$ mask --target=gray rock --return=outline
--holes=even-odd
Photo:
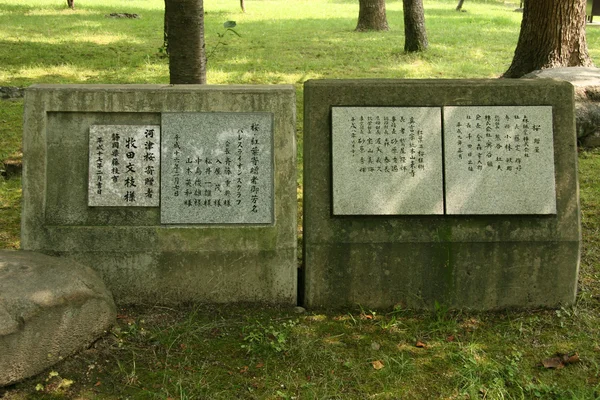
[[[24,95],[24,90],[23,88],[8,86],[0,86],[0,99],[15,99],[22,98]]]
[[[116,320],[116,308],[111,295],[98,275],[91,269],[68,260],[27,251],[0,250],[0,387],[8,385],[37,374],[68,356],[88,346],[110,328]]]
[[[575,99],[577,135],[579,143],[585,147],[595,147],[600,146],[600,68],[588,67],[564,67],[562,68],[554,68],[535,71],[522,77],[525,78],[550,78],[564,80],[570,82],[575,87]]]

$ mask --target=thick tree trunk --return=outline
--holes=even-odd
[[[517,78],[535,70],[548,68],[576,66],[588,66],[592,65],[588,52],[585,31],[585,0],[530,0],[524,2],[523,18],[518,42],[512,64],[502,77],[509,78]]]
[[[380,31],[387,31],[389,28],[386,17],[385,0],[359,0],[359,14],[357,26],[355,30],[358,31],[369,31],[373,30]]]
[[[163,48],[166,55],[170,54],[169,53],[168,42],[168,25],[166,9],[168,0],[164,0],[165,2],[165,12],[163,18]]]
[[[407,52],[415,52],[427,50],[428,44],[425,26],[424,11],[422,0],[403,0],[403,7],[404,19],[405,43],[404,50]]]
[[[165,0],[165,12],[167,28],[170,80],[170,84],[206,84],[206,60],[204,34],[204,17],[203,0]]]
[[[464,1],[465,0],[459,0],[458,4],[456,8],[456,11],[461,11]]]
[[[246,13],[245,12],[246,10],[245,7],[245,0],[240,0],[240,5],[242,12]]]
[[[67,4],[69,8],[74,9],[74,0],[67,0]]]

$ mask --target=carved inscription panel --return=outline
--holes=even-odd
[[[333,215],[383,215],[406,214],[443,214],[441,127],[441,109],[431,107],[332,107]]]
[[[167,224],[232,224],[268,224],[273,223],[273,140],[272,113],[162,113],[163,138],[161,151],[163,160],[161,171],[162,181],[161,222]]]
[[[448,214],[556,214],[552,106],[470,106],[468,107],[444,107],[444,127],[446,206]]]

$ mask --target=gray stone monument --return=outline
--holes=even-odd
[[[100,271],[117,302],[174,303],[186,301],[220,302],[253,301],[290,304],[296,302],[297,256],[297,227],[295,117],[295,89],[291,86],[125,85],[34,85],[26,91],[25,99],[22,248],[69,258]]]
[[[580,230],[576,143],[572,86],[568,83],[548,80],[525,81],[521,80],[314,80],[305,83],[304,178],[304,257],[305,301],[308,306],[333,308],[360,305],[367,307],[389,307],[397,305],[419,308],[432,307],[435,302],[457,308],[490,309],[513,307],[555,306],[572,303],[575,299],[579,259]],[[416,149],[415,172],[431,172],[427,179],[417,180],[400,172],[385,170],[385,158],[392,149],[380,149],[380,160],[368,158],[370,148],[374,157],[378,152],[376,138],[385,138],[385,121],[394,116],[414,116],[414,132],[423,131],[423,164]],[[389,166],[406,166],[391,159]],[[360,120],[366,121],[361,134]],[[375,142],[359,142],[364,137]],[[361,144],[367,155],[361,157]]]

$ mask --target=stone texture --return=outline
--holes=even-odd
[[[59,255],[91,266],[101,273],[117,301],[137,303],[158,302],[174,304],[189,301],[221,302],[254,301],[294,304],[296,297],[297,258],[297,227],[295,119],[295,89],[291,86],[130,85],[34,85],[26,91],[24,107],[24,158],[21,244],[23,249]],[[160,222],[160,207],[87,207],[89,127],[93,125],[160,125],[162,112],[266,113],[273,114],[274,220],[272,224],[251,225],[195,224],[168,226]]]
[[[162,123],[164,134],[161,149],[163,162],[161,173],[162,185],[161,208],[161,222],[165,224],[269,224],[273,222],[273,134],[271,113],[162,113]]]
[[[24,95],[24,89],[22,88],[10,86],[0,86],[0,99],[14,100],[15,99],[22,98]]]
[[[106,332],[116,320],[116,309],[111,295],[96,272],[87,267],[62,259],[33,252],[21,251],[0,250],[0,387],[11,384],[36,374],[53,365],[62,359],[84,348]]]
[[[386,308],[397,304],[418,308],[431,308],[436,302],[455,308],[492,309],[511,307],[551,307],[573,303],[575,299],[579,259],[580,230],[576,143],[572,84],[549,80],[312,80],[305,83],[304,105],[304,254],[305,304],[309,307],[337,308],[355,306]],[[556,215],[453,215],[335,216],[332,209],[331,144],[331,108],[340,106],[363,107],[523,106],[552,106]]]
[[[156,125],[90,125],[89,157],[88,206],[114,206],[157,207],[160,203],[160,126]]]
[[[561,80],[569,82],[575,87],[575,104],[577,135],[579,142],[585,147],[596,147],[600,146],[600,68],[590,67],[563,67],[559,68],[553,68],[535,71],[522,77],[525,78],[548,78]]]
[[[444,107],[445,197],[447,213],[468,215],[483,214],[556,214],[553,136],[552,123],[552,107],[544,106],[494,107],[474,106],[476,107]]]
[[[332,153],[333,215],[443,214],[442,154],[441,143],[441,108],[383,107],[332,107]]]

